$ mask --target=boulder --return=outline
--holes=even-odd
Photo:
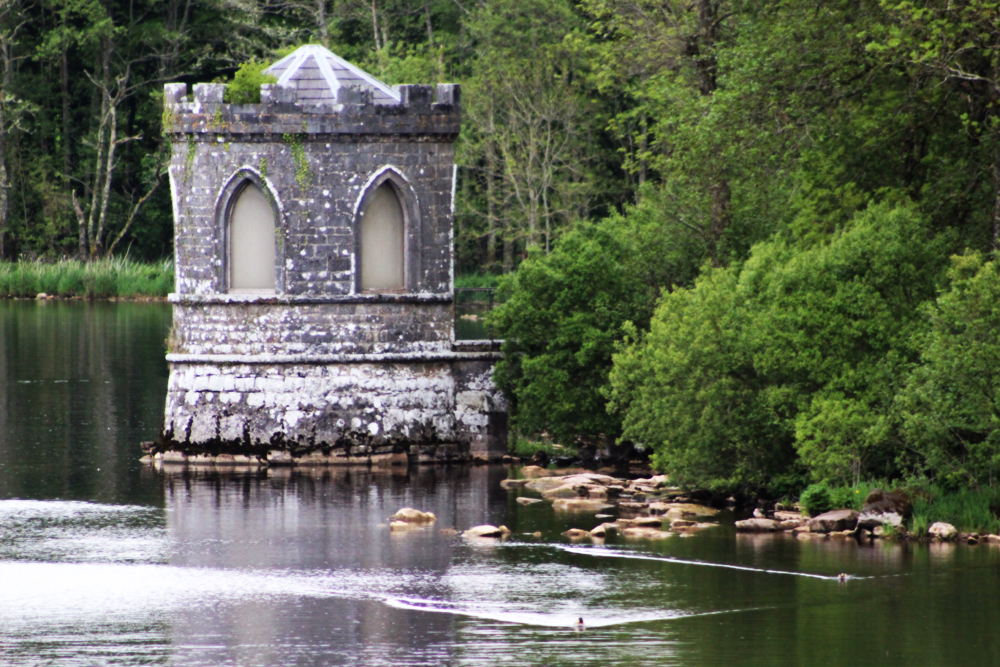
[[[801,526],[805,523],[805,518],[799,518],[801,519],[785,520],[779,522],[779,529],[786,531],[791,530]]]
[[[903,525],[903,516],[895,512],[885,512],[870,510],[861,512],[858,518],[858,526],[865,529],[872,530],[877,527],[881,526],[888,525],[898,528]]]
[[[858,522],[859,512],[848,509],[840,509],[824,513],[812,518],[807,522],[811,532],[820,533],[827,533],[848,530],[852,531],[856,529]]]
[[[711,516],[716,516],[720,511],[714,508],[696,504],[686,503],[666,503],[654,502],[649,505],[649,513],[656,515],[662,515],[671,520],[694,517]]]
[[[774,512],[773,519],[780,521],[789,521],[794,520],[798,521],[807,519],[799,512],[778,510]]]
[[[587,498],[587,488],[569,484],[563,484],[561,485],[541,492],[543,499],[570,498]],[[580,490],[584,491],[581,494]]]
[[[619,511],[624,514],[637,514],[646,510],[648,506],[644,503],[636,502],[626,502],[628,501],[618,503]]]
[[[588,531],[576,528],[572,528],[562,533],[563,536],[572,539],[581,539],[589,536],[590,534]]]
[[[699,522],[689,520],[681,519],[677,519],[672,521],[670,525],[671,529],[684,528],[692,526],[696,526]]]
[[[421,524],[432,523],[436,521],[436,516],[430,512],[424,512],[411,508],[402,508],[389,518],[389,522],[403,522],[411,524]]]
[[[500,482],[501,488],[509,489],[514,488],[522,488],[528,483],[529,479],[505,479]]]
[[[558,498],[553,500],[553,510],[561,512],[591,512],[595,513],[610,508],[614,506],[600,500],[586,499],[581,498],[569,499]]]
[[[684,522],[692,525],[683,525],[677,526],[671,525],[671,531],[689,535],[705,529],[716,527],[719,525],[714,523],[692,522]]]
[[[928,533],[933,539],[943,541],[950,541],[956,538],[958,533],[957,529],[951,524],[943,522],[936,522],[929,527]]]
[[[991,535],[986,535],[981,537],[980,541],[985,543],[992,544],[1000,544],[1000,535],[989,534]]]
[[[490,525],[478,525],[467,530],[461,535],[468,538],[502,538],[511,532],[504,526],[497,527]]]
[[[912,505],[908,496],[902,492],[896,491],[883,491],[880,489],[873,489],[866,497],[862,509],[862,513],[873,513],[878,514],[895,513],[900,515],[904,518],[908,516],[912,510]]]
[[[446,536],[454,536],[458,534],[458,530],[451,528],[443,528],[445,529],[440,529],[439,534]]]
[[[516,499],[516,502],[523,505],[531,505],[543,502],[541,499],[527,497],[521,496]]]
[[[525,466],[520,470],[520,474],[527,479],[533,479],[549,477],[563,477],[576,474],[588,474],[587,470],[580,468],[556,470],[552,470],[538,466],[532,465],[530,466]]]
[[[530,491],[540,493],[563,486],[566,484],[566,483],[563,477],[546,477],[542,478],[537,478],[528,481],[523,488]]]
[[[779,522],[769,519],[753,518],[735,522],[737,532],[753,532],[757,533],[766,532],[776,532],[781,530]]]
[[[588,484],[575,487],[577,491],[581,496],[593,499],[598,499],[605,500],[609,498],[609,494],[607,488],[598,484]]]
[[[663,523],[663,519],[660,517],[637,517],[639,518],[625,519],[618,519],[617,524],[622,527],[649,527],[660,528]]]
[[[420,524],[413,524],[403,521],[392,521],[389,525],[390,531],[395,532],[406,531],[422,527]]]
[[[619,527],[614,523],[604,523],[591,530],[589,534],[592,537],[604,539],[609,531],[616,531]]]
[[[621,530],[620,533],[624,538],[641,539],[664,539],[669,537],[673,534],[668,531],[664,531],[656,528],[640,527],[629,527]]]

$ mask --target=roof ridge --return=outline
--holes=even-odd
[[[336,70],[345,71],[354,77],[342,77],[349,82],[352,78],[360,80],[361,85],[373,88],[377,98],[379,92],[389,104],[401,102],[401,93],[321,45],[309,44],[298,48],[266,69],[265,72],[283,69],[279,76],[278,85],[289,86],[294,81],[318,80],[297,76],[305,63],[312,58],[320,75],[328,88],[330,96],[334,102],[337,98],[338,88],[352,86],[354,82],[347,83],[338,76]],[[309,90],[318,90],[309,85]],[[326,94],[321,94],[321,98],[326,98]],[[294,87],[301,89],[298,85]]]

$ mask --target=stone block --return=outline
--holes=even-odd
[[[194,97],[194,102],[206,105],[222,105],[224,98],[225,84],[219,84],[202,83],[193,85]]]

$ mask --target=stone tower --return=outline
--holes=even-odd
[[[223,84],[196,84],[190,97],[185,83],[164,86],[164,129],[173,143],[170,181],[175,222],[176,291],[170,297],[175,314],[167,353],[170,375],[163,432],[153,451],[164,460],[317,464],[495,459],[506,450],[506,409],[490,377],[498,353],[489,342],[464,344],[454,341],[452,235],[455,186],[454,144],[460,128],[459,86],[451,84],[388,86],[319,46],[305,46],[270,67],[279,83],[261,85],[261,104],[225,105]]]

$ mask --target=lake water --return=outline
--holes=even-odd
[[[559,534],[570,527],[591,528],[599,522],[591,516],[559,516],[546,503],[522,507],[498,483],[509,475],[505,466],[414,468],[381,473],[366,470],[158,472],[139,463],[139,443],[158,434],[167,374],[163,353],[171,311],[162,304],[0,302],[0,665],[569,665],[899,665],[998,664],[1000,658],[1000,547],[823,542],[734,534],[731,516],[724,515],[719,528],[659,542],[570,543]],[[435,512],[439,518],[435,527],[395,535],[379,524],[404,505]],[[481,523],[505,524],[515,532],[500,544],[472,544],[439,531]],[[579,616],[586,622],[582,632],[571,627]],[[852,576],[845,584],[836,580],[842,570]]]

